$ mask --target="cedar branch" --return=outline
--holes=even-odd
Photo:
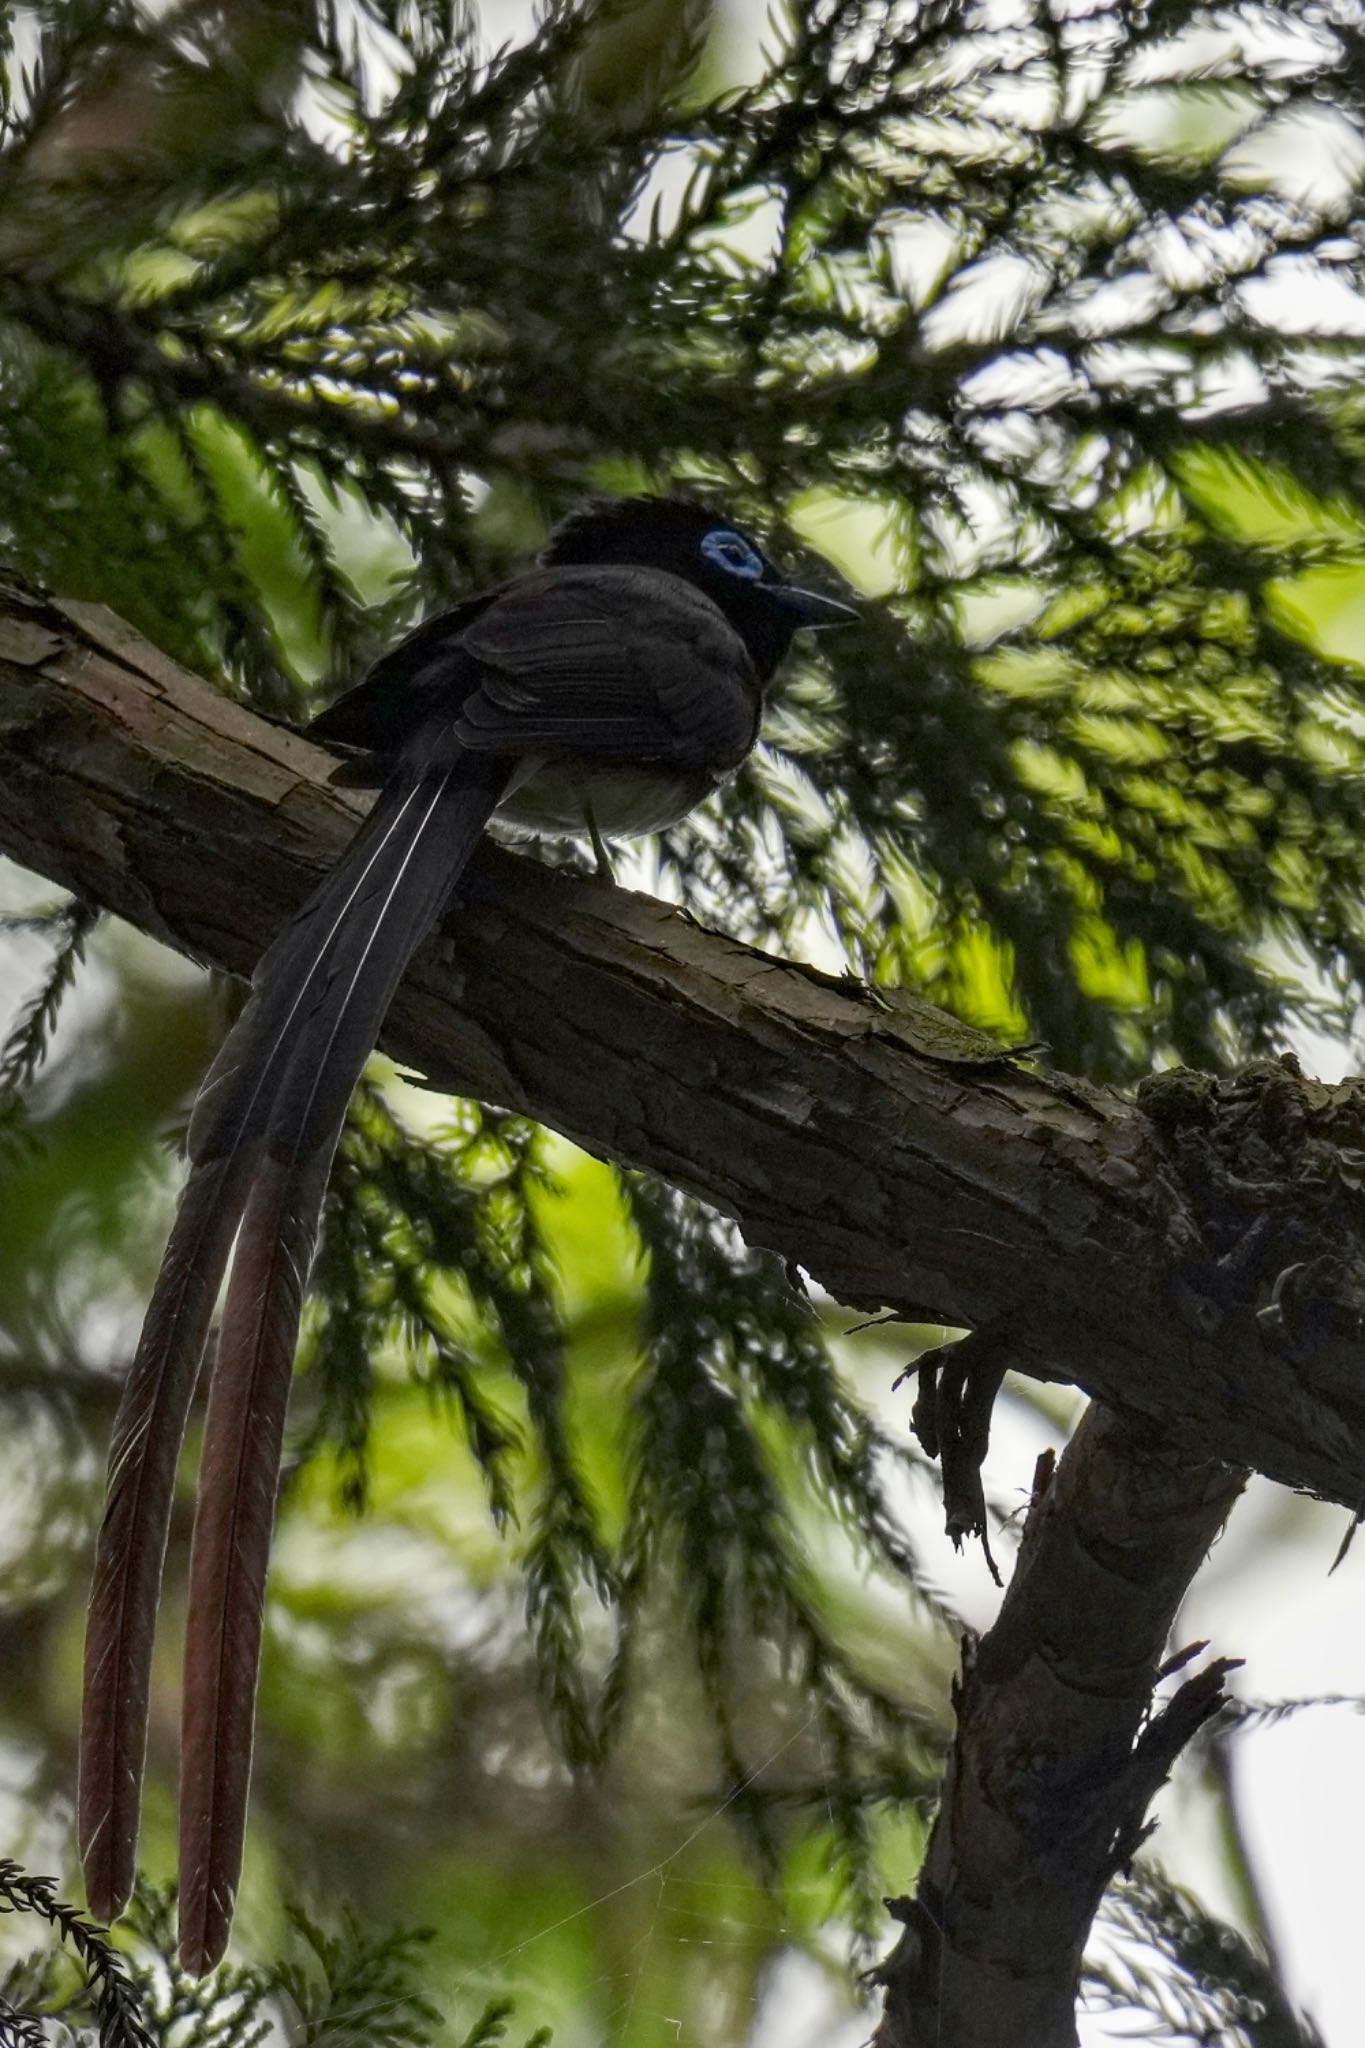
[[[432,1081],[535,1115],[598,1153],[660,1171],[736,1217],[751,1241],[776,1248],[847,1303],[981,1330],[1008,1327],[1014,1363],[1152,1421],[1191,1449],[1356,1507],[1365,1499],[1365,1389],[1358,1341],[1365,1304],[1365,1083],[1324,1088],[1271,1061],[1225,1083],[1183,1074],[1151,1084],[1147,1114],[1115,1094],[1019,1065],[908,995],[875,1002],[859,987],[707,933],[669,905],[562,874],[490,846],[471,869],[463,902],[419,956],[392,1010],[384,1047]],[[329,756],[295,734],[261,720],[177,667],[102,608],[45,601],[12,584],[0,590],[0,849],[193,956],[243,975],[355,826],[357,799],[328,785]]]

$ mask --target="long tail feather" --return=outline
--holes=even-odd
[[[232,1361],[259,1352],[265,1379],[274,1371],[286,1394],[299,1305],[329,1163],[347,1102],[406,961],[452,890],[497,800],[502,772],[491,763],[460,761],[450,751],[442,772],[422,774],[382,794],[345,856],[261,960],[247,1004],[210,1070],[191,1119],[191,1170],[122,1400],[111,1454],[108,1502],[98,1544],[87,1634],[81,1753],[79,1836],[91,1910],[110,1920],[125,1906],[134,1878],[156,1612],[180,1448],[208,1327],[235,1237],[244,1217],[242,1279],[229,1285],[225,1356]],[[250,1280],[268,1264],[265,1221],[274,1187],[287,1245],[258,1316],[251,1308]],[[273,1497],[279,1452],[261,1441],[256,1487]],[[271,1132],[279,1098],[290,1075],[288,1130],[277,1144]],[[263,1156],[285,1151],[291,1163],[281,1182],[262,1174]],[[247,1761],[256,1651],[252,1648],[245,1715]],[[216,1453],[205,1452],[211,1515]],[[296,1290],[288,1274],[290,1252],[301,1274]]]
[[[244,1177],[229,1160],[198,1168],[186,1187],[121,1400],[111,1448],[107,1501],[97,1546],[86,1639],[79,1782],[78,1834],[90,1911],[106,1922],[121,1913],[132,1891],[145,1752],[153,1639],[178,1460],[204,1343],[245,1196]]]
[[[412,951],[436,919],[496,800],[498,780],[485,769],[477,777],[430,779],[366,859],[303,994],[288,1003],[288,1049],[265,1045],[278,1067],[253,1185],[234,1259],[212,1387],[194,1537],[186,1642],[181,1774],[181,1958],[186,1969],[198,1975],[218,1960],[226,1944],[242,1858],[267,1565],[293,1354],[325,1185],[351,1093]]]
[[[234,1261],[212,1385],[203,1452],[204,1481],[195,1520],[186,1636],[180,1795],[180,1954],[183,1967],[197,1977],[218,1963],[226,1947],[242,1860],[265,1587],[295,1337],[331,1154],[315,1158],[306,1177],[275,1160],[267,1163],[251,1195]]]
[[[281,1076],[334,977],[338,952],[345,948],[354,923],[365,921],[366,898],[404,849],[415,819],[423,813],[423,784],[415,782],[383,793],[339,863],[275,940],[257,965],[248,1001],[217,1054],[198,1092],[189,1128],[188,1149],[192,1160],[221,1155],[265,1133]]]

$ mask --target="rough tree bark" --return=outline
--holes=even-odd
[[[891,1902],[905,1932],[878,1974],[887,1998],[873,2048],[1074,2048],[1076,1988],[1086,1937],[1106,1885],[1144,1840],[1146,1810],[1183,1745],[1222,1705],[1227,1664],[1216,1659],[1183,1684],[1160,1711],[1148,1718],[1168,1636],[1184,1592],[1237,1497],[1245,1475],[1216,1460],[1193,1460],[1150,1426],[1095,1404],[1088,1411],[1051,1480],[1035,1497],[1001,1615],[979,1644],[967,1642],[955,1698],[957,1732],[939,1812],[913,1900]]]
[[[416,959],[382,1043],[433,1083],[527,1111],[599,1153],[659,1170],[735,1216],[751,1241],[774,1247],[847,1303],[973,1328],[990,1352],[1038,1376],[1072,1380],[1119,1413],[1092,1419],[1033,1518],[1006,1610],[964,1674],[958,1744],[918,1901],[889,1974],[883,2047],[1060,2048],[1089,1912],[1183,1732],[1218,1701],[1216,1667],[1157,1738],[1136,1734],[1174,1606],[1248,1466],[1356,1509],[1365,1499],[1365,1387],[1358,1350],[1365,1291],[1365,1084],[1320,1087],[1287,1062],[1261,1062],[1230,1082],[1183,1074],[1149,1083],[1142,1105],[1026,1065],[907,996],[875,1001],[862,989],[705,933],[677,910],[487,848],[469,874],[462,902]],[[197,958],[244,974],[353,827],[358,800],[328,786],[329,757],[189,677],[106,612],[0,586],[0,850]],[[1010,1762],[1045,1759],[1046,1800],[1034,1807],[1009,1799]],[[1067,1885],[1058,1890],[1057,1844],[1075,1851]]]

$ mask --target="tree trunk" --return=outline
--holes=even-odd
[[[1147,1426],[1096,1405],[1089,1410],[1050,1481],[1035,1497],[1000,1618],[979,1644],[967,1643],[955,1696],[957,1735],[915,1900],[892,1902],[905,1932],[879,1973],[887,1999],[873,2048],[1075,2048],[1077,1980],[1087,1933],[1106,1886],[1145,1838],[1145,1810],[1186,1740],[1222,1705],[1226,1664],[1216,1660],[1188,1681],[1148,1720],[1168,1634],[1186,1587],[1233,1505],[1245,1475],[1179,1451]]]

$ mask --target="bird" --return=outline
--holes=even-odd
[[[492,816],[544,834],[589,834],[595,842],[667,829],[733,775],[756,742],[766,693],[798,630],[836,625],[857,616],[846,603],[785,581],[752,536],[713,508],[682,496],[588,499],[554,529],[536,564],[419,625],[305,730],[342,756],[333,779],[379,791],[346,851],[258,962],[246,1003],[203,1079],[187,1129],[189,1170],[116,1417],[87,1621],[78,1805],[79,1844],[90,1911],[108,1923],[124,1910],[134,1883],[155,1626],[178,1458],[214,1308],[227,1275],[208,1396],[192,1543],[185,1637],[179,1813],[180,1960],[190,1975],[204,1975],[226,1951],[244,1844],[265,1587],[294,1349],[328,1176],[350,1098],[411,955],[441,915]]]

